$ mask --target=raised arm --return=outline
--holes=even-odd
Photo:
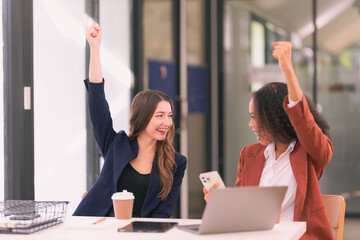
[[[89,80],[85,80],[85,84],[88,91],[89,112],[92,123],[93,129],[94,134],[99,146],[102,155],[105,156],[109,147],[115,136],[115,132],[113,128],[112,120],[109,107],[105,97],[103,77],[101,66],[100,57],[100,48],[101,38],[102,34],[101,29],[98,25],[94,24],[86,30],[85,34],[90,47],[89,77]]]
[[[289,101],[285,98],[284,104],[284,108],[288,115],[292,125],[296,131],[298,140],[303,148],[312,159],[312,160],[319,179],[323,171],[330,161],[333,154],[333,147],[329,138],[325,135],[317,124],[310,110],[305,97],[302,92],[297,78],[295,75],[291,59],[292,46],[290,42],[276,42],[272,44],[274,48],[273,55],[279,61],[279,65],[286,76],[289,100],[296,102],[301,99],[303,100],[292,107],[288,106]]]
[[[279,67],[281,68],[285,75],[287,81],[288,93],[290,99],[295,102],[299,100],[301,100],[300,99],[302,95],[302,91],[299,85],[298,80],[296,76],[293,68],[291,55],[292,53],[292,46],[291,42],[286,42],[281,41],[277,42],[273,42],[272,44],[274,48],[273,53],[273,57],[279,61]]]
[[[100,46],[102,34],[100,26],[96,25],[97,24],[93,24],[86,30],[85,34],[90,47],[90,52],[89,73],[89,81],[93,83],[101,83],[103,80],[100,58]]]

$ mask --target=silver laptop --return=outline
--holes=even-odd
[[[187,231],[199,234],[207,234],[224,233],[246,231],[255,231],[272,229],[278,217],[281,207],[287,188],[287,186],[265,187],[255,187],[236,187],[221,189],[217,189],[213,190],[203,212],[202,223],[198,225],[178,225],[178,228]]]

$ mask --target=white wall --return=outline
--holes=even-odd
[[[72,213],[80,201],[82,193],[86,190],[86,143],[85,120],[85,88],[82,80],[85,78],[85,46],[86,40],[84,31],[90,24],[89,18],[85,14],[85,1],[61,0],[34,0],[34,111],[35,133],[35,200],[65,200],[70,201],[68,215]],[[103,30],[102,53],[103,74],[106,80],[105,91],[108,98],[114,121],[114,127],[116,131],[121,129],[128,130],[131,74],[130,69],[130,45],[129,18],[130,14],[129,1],[106,0],[108,1],[100,1],[100,24]]]
[[[35,200],[70,200],[69,212],[76,206],[86,188],[86,147],[85,116],[85,92],[82,80],[85,75],[85,44],[84,31],[85,25],[84,8],[84,1],[61,0],[33,0],[34,18],[34,103],[35,183]]]

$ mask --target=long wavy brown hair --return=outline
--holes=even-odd
[[[154,113],[159,102],[163,100],[169,102],[171,106],[171,110],[173,111],[173,104],[170,98],[164,93],[160,91],[154,90],[146,90],[137,94],[134,98],[131,105],[130,127],[130,131],[129,138],[132,142],[147,126],[153,116]],[[157,170],[162,187],[162,189],[158,195],[158,198],[164,201],[167,197],[171,190],[173,183],[173,175],[174,167],[176,167],[175,158],[175,150],[172,144],[174,139],[175,131],[175,127],[173,123],[166,136],[166,138],[162,141],[158,141],[156,146],[157,156]]]
[[[297,140],[297,135],[283,106],[284,99],[288,94],[287,85],[283,83],[275,82],[265,85],[255,92],[253,94],[255,106],[255,115],[259,128],[263,130],[271,136],[276,142],[287,143],[293,140]],[[329,125],[323,116],[318,112],[314,103],[309,97],[305,95],[306,100],[316,123],[325,135],[327,135],[330,139],[329,129],[330,129]]]

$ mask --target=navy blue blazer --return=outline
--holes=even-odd
[[[136,139],[130,141],[124,130],[117,133],[114,130],[108,104],[105,98],[104,87],[104,81],[101,83],[91,83],[87,80],[84,80],[88,93],[90,118],[91,118],[94,134],[99,146],[101,153],[105,160],[100,175],[95,183],[83,199],[73,214],[75,216],[105,216],[112,207],[111,195],[117,191],[117,182],[125,167],[129,162],[137,157],[138,151],[138,144]],[[179,153],[175,153],[175,161],[173,186],[166,200],[162,201],[157,197],[162,188],[157,171],[157,158],[155,154],[151,172],[148,189],[146,194],[141,212],[141,217],[168,218],[172,215],[179,194],[180,188],[186,167],[187,159]]]

